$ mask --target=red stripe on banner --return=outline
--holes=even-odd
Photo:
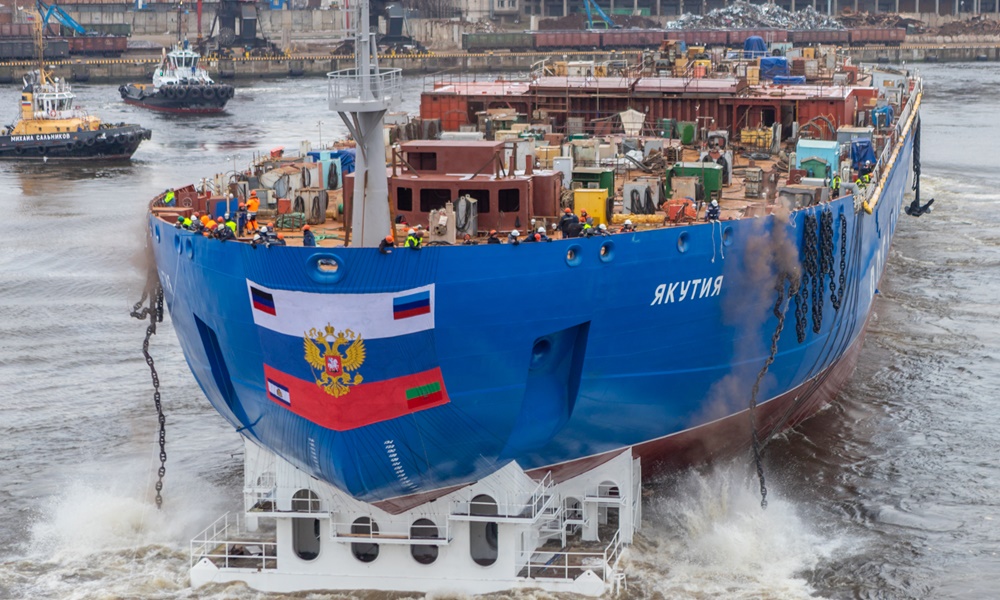
[[[427,395],[409,400],[407,402],[408,407],[411,411],[423,409],[432,405],[437,405],[444,398],[444,394],[439,391]]]
[[[394,320],[398,320],[424,314],[430,313],[430,306],[428,305],[402,311],[394,312]]]
[[[276,310],[273,306],[269,306],[258,301],[254,299],[253,303],[253,307],[263,312],[276,316]]]
[[[264,364],[265,377],[289,389],[291,405],[269,397],[275,403],[320,426],[337,431],[345,431],[396,418],[445,404],[449,402],[439,367],[416,374],[380,381],[351,386],[347,393],[338,397],[329,394],[315,382],[302,380]],[[407,390],[434,382],[440,383],[441,391],[408,401],[406,395]]]

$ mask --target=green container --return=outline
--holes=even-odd
[[[818,158],[810,158],[801,161],[801,166],[799,167],[807,172],[807,177],[820,178],[825,178],[828,174],[828,165],[826,161]]]
[[[614,171],[606,169],[591,167],[579,167],[572,170],[572,181],[581,183],[584,188],[588,188],[590,183],[597,183],[597,187],[608,190],[608,197],[613,199],[615,186],[614,181]]]
[[[677,122],[677,128],[678,136],[683,145],[689,145],[694,142],[696,130],[696,124],[693,122]]]
[[[723,178],[723,166],[714,163],[684,162],[675,164],[671,172],[673,176],[694,177],[698,177],[702,179],[704,189],[706,198],[711,197],[711,194],[716,191],[721,191]]]
[[[676,134],[676,120],[671,118],[661,118],[659,122],[659,129],[663,138],[674,138]]]
[[[578,140],[583,140],[590,139],[590,135],[586,133],[574,133],[569,135],[569,141]]]

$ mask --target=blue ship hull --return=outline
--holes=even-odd
[[[447,487],[475,481],[516,460],[524,470],[550,468],[567,473],[630,445],[644,458],[644,473],[654,472],[655,463],[683,463],[749,443],[747,410],[755,380],[768,358],[779,319],[773,314],[775,273],[805,257],[806,219],[832,216],[832,270],[801,307],[795,299],[783,305],[784,325],[757,396],[758,424],[764,436],[795,424],[830,399],[853,369],[906,191],[913,140],[913,128],[906,132],[872,213],[856,209],[851,195],[791,213],[788,226],[774,216],[646,230],[637,233],[530,244],[428,247],[418,252],[400,248],[388,256],[369,248],[259,247],[204,238],[150,216],[153,250],[173,325],[190,368],[215,409],[244,434],[313,475],[367,502],[423,497]],[[339,350],[340,363],[309,365],[309,345],[323,336],[298,325],[302,318],[331,335],[344,332],[343,322],[361,323],[346,336],[366,337],[362,356]],[[373,304],[393,299],[391,323],[409,318],[432,319],[433,327],[368,334],[389,325],[348,316],[367,296]],[[428,385],[407,378],[409,409],[378,405],[379,382],[428,372]],[[322,386],[337,409],[296,412],[299,380]],[[329,391],[339,377],[341,396]],[[322,306],[302,310],[302,303],[317,302]],[[840,304],[834,308],[831,278]]]

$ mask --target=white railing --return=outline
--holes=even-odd
[[[525,501],[516,500],[512,495],[506,495],[502,498],[497,498],[496,502],[488,501],[475,502],[473,498],[452,500],[451,517],[475,517],[481,520],[508,519],[514,518],[535,520],[548,510],[556,499],[549,491],[553,484],[551,473],[547,473],[538,483]],[[496,514],[490,514],[495,508]]]
[[[619,530],[602,552],[567,552],[537,553],[533,551],[522,552],[518,563],[523,565],[522,572],[529,578],[560,579],[566,581],[573,581],[588,570],[593,571],[606,583],[612,583],[622,555],[623,548]],[[535,559],[536,555],[546,560]]]
[[[346,69],[328,73],[328,99],[332,108],[343,107],[343,110],[349,110],[353,105],[378,103],[382,104],[395,102],[401,98],[402,92],[402,69],[391,69],[381,70],[376,73],[361,73],[356,69]]]
[[[277,542],[256,539],[246,531],[243,520],[239,514],[226,513],[191,540],[190,563],[192,567],[205,557],[221,568],[242,568],[262,570],[277,568]]]
[[[354,522],[331,521],[331,538],[335,541],[345,543],[353,543],[364,542],[380,544],[419,545],[448,545],[451,540],[450,522],[446,521],[440,526],[435,520],[433,525],[401,524],[391,524],[385,529],[383,525],[369,526],[360,526]]]

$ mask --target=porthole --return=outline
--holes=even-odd
[[[600,249],[600,261],[607,263],[614,259],[614,251],[615,247],[614,242],[610,241],[605,241],[602,245]]]
[[[723,229],[722,238],[723,236],[723,243],[726,247],[733,245],[734,232],[732,226],[728,226]]]
[[[185,253],[189,259],[193,259],[194,251],[193,244],[190,237],[189,237],[184,240]]]
[[[158,224],[153,226],[153,230],[155,239],[158,244],[161,240],[159,225]]]
[[[182,236],[179,234],[175,234],[173,239],[174,243],[174,248],[179,256],[182,252]]]
[[[570,266],[577,266],[581,263],[582,259],[581,255],[582,249],[579,245],[574,244],[567,249],[566,256],[566,263]]]

